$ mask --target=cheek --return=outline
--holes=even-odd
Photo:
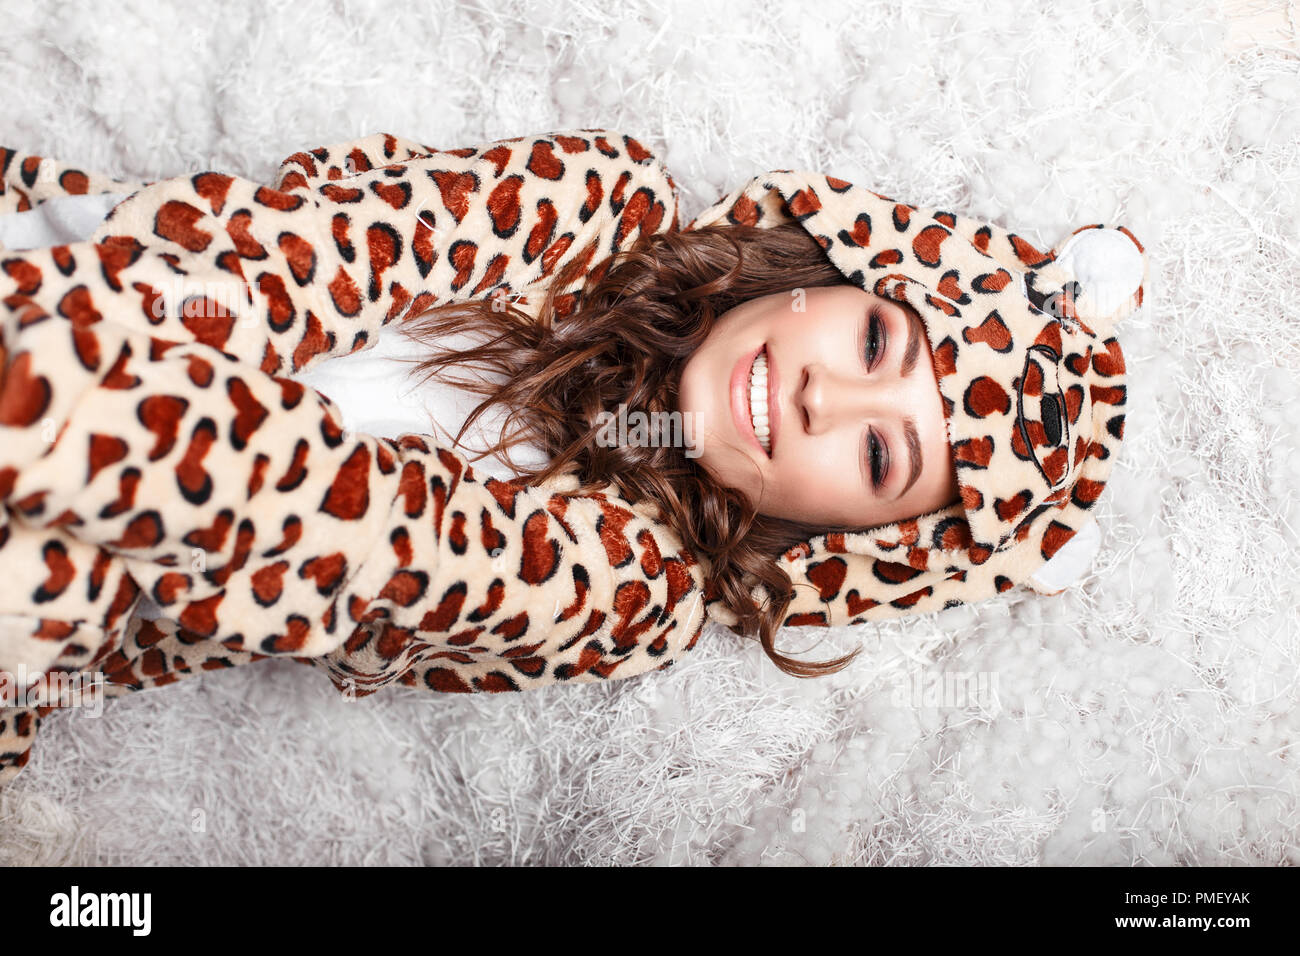
[[[772,490],[763,486],[772,484],[770,479],[765,483],[758,466],[742,453],[726,444],[724,440],[712,439],[705,435],[702,441],[702,452],[696,460],[718,484],[741,491],[753,502],[759,502],[769,496]]]
[[[696,352],[683,368],[678,385],[677,396],[678,411],[693,416],[698,424],[707,421],[704,404],[707,396],[702,387],[703,377],[701,373],[702,365],[700,353]]]

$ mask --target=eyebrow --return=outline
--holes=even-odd
[[[909,416],[904,419],[904,431],[910,457],[910,467],[908,480],[895,499],[903,497],[922,473],[923,463],[921,445],[914,418]],[[909,335],[901,365],[901,376],[908,377],[916,367],[920,346],[920,338],[918,328],[920,321],[909,309],[903,309],[909,328]]]

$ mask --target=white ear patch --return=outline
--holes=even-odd
[[[1073,235],[1055,261],[1080,284],[1081,289],[1075,300],[1076,311],[1084,321],[1125,314],[1131,306],[1144,277],[1144,258],[1133,241],[1116,228],[1090,228]]]
[[[1098,550],[1101,538],[1099,525],[1091,515],[1084,525],[1033,575],[1025,583],[1039,594],[1053,595],[1058,594],[1076,581],[1088,570]]]

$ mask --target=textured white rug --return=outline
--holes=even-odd
[[[1059,598],[1017,592],[992,603],[875,627],[786,632],[783,650],[821,659],[865,641],[861,663],[832,679],[800,681],[780,675],[755,646],[720,630],[669,674],[502,698],[467,698],[393,691],[348,704],[317,674],[289,662],[265,663],[110,703],[98,720],[64,712],[46,721],[29,767],[0,797],[0,863],[119,863],[1252,864],[1300,863],[1298,672],[1300,668],[1300,426],[1290,411],[1300,399],[1300,61],[1288,46],[1258,48],[1231,36],[1222,10],[1149,0],[1079,3],[937,0],[914,6],[860,2],[417,3],[124,3],[109,17],[87,0],[38,5],[0,2],[0,143],[132,177],[161,178],[208,167],[268,177],[289,152],[383,130],[448,148],[549,129],[603,125],[628,131],[662,154],[684,191],[686,219],[755,173],[780,167],[819,169],[916,203],[941,204],[1008,224],[1051,247],[1072,228],[1101,219],[1128,223],[1152,254],[1147,306],[1121,332],[1132,375],[1126,448],[1098,512],[1104,539],[1093,571]],[[945,673],[959,680],[939,699],[928,694]]]

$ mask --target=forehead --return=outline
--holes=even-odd
[[[926,352],[933,352],[924,319],[908,301],[871,293],[852,283],[840,283],[834,285],[791,290],[787,293],[774,295],[772,299],[779,307],[786,306],[798,310],[799,293],[806,295],[807,303],[825,318],[837,313],[840,308],[863,309],[876,305],[904,315],[910,326],[914,326],[918,337]]]
[[[910,320],[918,322],[924,328],[923,319],[910,304],[905,301],[876,294],[868,291],[855,284],[846,282],[827,286],[814,287],[802,290],[795,289],[785,295],[795,298],[801,291],[808,299],[822,305],[840,304],[848,302],[864,305],[876,304],[900,310],[904,312]]]

